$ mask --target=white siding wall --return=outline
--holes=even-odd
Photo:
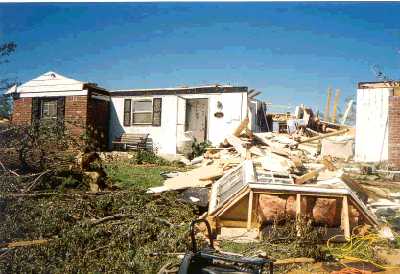
[[[365,162],[376,162],[388,160],[388,106],[389,102],[388,97],[393,94],[393,88],[381,88],[379,89],[358,89],[357,92],[356,127],[356,135],[355,158],[356,161]]]
[[[173,95],[165,95],[163,96],[153,96],[156,98],[162,98],[161,126],[158,127],[150,125],[146,125],[124,126],[123,123],[124,99],[140,100],[141,99],[151,99],[154,97],[141,97],[137,96],[121,97],[111,97],[112,101],[110,120],[110,142],[120,135],[124,132],[129,133],[149,133],[151,138],[153,139],[153,146],[160,152],[174,154],[176,153],[176,143],[177,97]]]
[[[208,98],[208,114],[207,135],[207,139],[212,142],[213,145],[217,145],[224,140],[227,135],[232,133],[236,127],[240,124],[241,120],[243,120],[246,115],[247,107],[247,93],[222,93],[220,94],[196,94],[182,95],[180,96],[187,99],[202,98]],[[217,107],[218,100],[221,102],[223,107],[222,111],[224,115],[222,118],[216,118],[214,115],[215,112],[219,111]]]
[[[177,141],[184,130],[185,114],[185,110],[183,98],[187,99],[202,98],[208,98],[208,115],[207,134],[208,140],[217,145],[240,124],[241,120],[246,116],[247,106],[247,93],[223,93],[219,94],[185,94],[177,96],[175,95],[168,95],[148,97],[135,96],[123,97],[112,97],[111,115],[110,122],[110,141],[114,139],[124,132],[131,133],[149,133],[158,152],[162,153],[175,154]],[[156,98],[162,98],[162,104],[161,127],[145,126],[133,126],[127,127],[123,126],[123,117],[124,101],[125,97],[134,100]],[[218,101],[222,102],[224,117],[220,118],[214,117],[214,113],[218,111],[217,104]]]

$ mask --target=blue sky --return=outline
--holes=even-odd
[[[18,45],[17,51],[10,59],[10,63],[0,66],[0,74],[24,82],[51,70],[79,80],[94,82],[108,89],[171,87],[184,85],[221,84],[245,85],[263,92],[260,98],[280,105],[303,103],[322,110],[325,102],[326,91],[329,86],[342,90],[341,104],[347,96],[355,96],[357,82],[377,80],[370,68],[377,63],[391,79],[399,79],[400,51],[400,5],[396,3],[150,3],[27,4],[0,4],[0,42],[15,41]]]

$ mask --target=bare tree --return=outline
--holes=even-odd
[[[12,101],[10,97],[3,94],[2,93],[6,90],[8,89],[16,83],[15,79],[12,79],[6,78],[4,79],[0,79],[0,117],[9,117],[11,113],[12,105]],[[9,62],[8,58],[11,54],[15,52],[17,45],[13,42],[5,42],[7,43],[0,44],[0,65],[2,65]]]

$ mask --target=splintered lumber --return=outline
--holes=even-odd
[[[345,125],[346,121],[352,107],[354,100],[350,100],[347,105],[345,112],[342,118],[341,124],[344,125]]]
[[[281,155],[288,157],[289,155],[289,149],[285,148],[286,145],[279,144],[281,143],[274,142],[264,137],[258,133],[256,133],[252,135],[260,142],[268,146],[269,146],[270,151],[275,153]]]
[[[295,179],[295,184],[303,184],[317,177],[319,173],[319,171],[318,170],[314,170],[312,171],[307,173]]]
[[[250,153],[251,153],[258,156],[265,156],[266,153],[265,150],[262,149],[258,147],[254,146],[253,146],[249,149]]]
[[[331,157],[324,157],[322,161],[322,163],[326,169],[330,170],[328,171],[333,171],[337,170],[337,169],[333,163],[332,162],[330,158]]]
[[[270,151],[274,153],[282,156],[289,157],[289,149],[285,148],[276,147],[272,147],[271,146]]]
[[[215,164],[211,164],[213,165],[204,166],[185,172],[184,172],[177,176],[166,180],[163,185],[170,190],[174,190],[183,189],[191,187],[202,187],[206,186],[210,184],[209,180],[204,178],[215,178],[220,177],[224,174],[222,168]]]
[[[247,143],[243,141],[239,138],[233,135],[231,135],[226,137],[227,142],[233,146],[237,152],[239,152],[242,157],[245,158],[247,153],[246,150],[247,149],[243,146],[247,145]]]
[[[262,162],[261,162],[263,169],[286,174],[289,173],[289,172],[294,165],[292,161],[282,156],[272,153],[268,153],[262,158]]]
[[[34,245],[46,244],[49,241],[45,239],[41,239],[39,240],[35,240],[19,241],[7,243],[0,243],[0,248],[12,248],[29,246]]]
[[[329,120],[330,112],[330,104],[331,100],[332,90],[331,88],[328,88],[327,96],[326,107],[325,106],[324,120],[327,121]]]
[[[346,127],[346,129],[338,130],[334,132],[329,133],[322,135],[309,138],[303,140],[298,142],[298,144],[306,143],[318,140],[329,137],[343,134],[349,131],[348,130]]]
[[[247,117],[246,117],[235,130],[233,134],[234,136],[239,137],[242,132],[242,131],[246,129],[249,122],[249,118]]]

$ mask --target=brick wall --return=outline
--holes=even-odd
[[[30,124],[31,122],[32,108],[32,98],[20,98],[15,100],[14,99],[14,104],[13,109],[12,118],[11,120],[13,124]]]
[[[109,116],[109,102],[107,101],[97,99],[93,98],[90,98],[88,105],[87,120],[88,128],[95,146],[98,148],[106,149],[108,145]]]
[[[87,115],[88,103],[87,96],[66,96],[65,99],[65,114],[64,116],[67,128],[73,135],[78,136],[84,132],[86,125],[87,119]]]
[[[389,96],[389,104],[388,127],[388,155],[389,165],[394,168],[400,169],[400,96]]]
[[[66,96],[65,99],[64,113],[65,127],[71,134],[77,137],[81,136],[87,128],[98,145],[99,146],[107,146],[108,128],[108,106],[109,102],[93,99],[89,101],[88,96],[84,95],[85,96]],[[15,124],[21,124],[25,123],[30,124],[32,120],[32,98],[19,98],[14,101],[14,108],[12,116],[12,122]]]

